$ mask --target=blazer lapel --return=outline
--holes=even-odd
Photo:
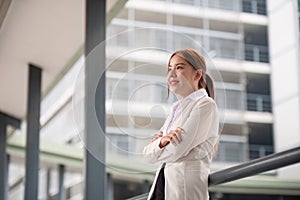
[[[188,118],[189,114],[194,106],[197,102],[197,101],[190,99],[192,100],[189,100],[185,105],[181,105],[183,106],[182,108],[177,114],[173,121],[173,123],[171,127],[172,127],[171,129],[177,128],[177,126],[179,126],[183,125],[183,124],[187,118]]]

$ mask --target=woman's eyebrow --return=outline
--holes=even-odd
[[[185,65],[185,63],[181,63],[183,62],[179,63],[176,63],[175,66],[181,65]],[[168,65],[168,67],[172,67],[172,65]]]
[[[185,65],[185,63],[176,63],[175,66],[180,65]]]

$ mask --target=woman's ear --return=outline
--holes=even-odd
[[[196,74],[195,79],[199,79],[200,80],[202,76],[202,71],[203,70],[199,69],[197,71],[196,69]]]

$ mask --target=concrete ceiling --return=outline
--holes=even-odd
[[[43,94],[48,89],[62,72],[69,62],[80,49],[84,43],[85,0],[17,0],[13,1],[9,0],[1,0],[0,5],[0,13],[2,16],[0,31],[0,112],[22,119],[26,116],[28,79],[28,63],[32,63],[42,68],[42,88]],[[113,1],[107,1],[107,10],[118,1]]]

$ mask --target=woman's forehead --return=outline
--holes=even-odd
[[[174,55],[170,60],[169,65],[171,66],[176,65],[181,63],[184,64],[188,64],[188,63],[185,59],[178,55]]]

